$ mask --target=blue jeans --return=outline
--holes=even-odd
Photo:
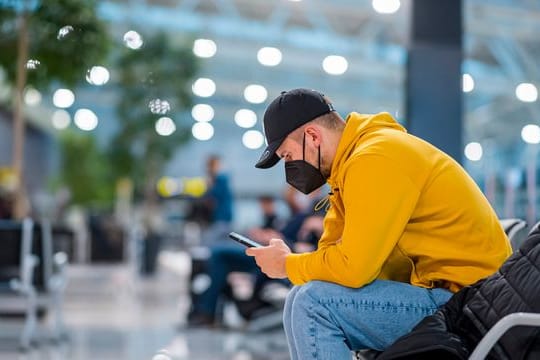
[[[245,247],[230,241],[230,244],[219,244],[211,248],[211,256],[208,261],[208,274],[211,279],[211,283],[208,289],[201,294],[193,305],[194,310],[211,316],[215,315],[218,299],[220,295],[227,286],[227,277],[229,273],[234,271],[249,272],[259,276],[261,273],[253,258],[245,255]]]
[[[201,239],[202,245],[207,246],[213,246],[217,244],[228,243],[231,241],[228,237],[228,234],[231,230],[231,223],[224,221],[217,221],[213,223],[207,228],[203,231]]]
[[[354,289],[323,281],[312,281],[302,286],[295,286],[288,295],[284,311],[284,327],[292,359],[351,359],[351,350],[367,349],[384,350],[398,338],[407,333],[426,316],[432,314],[453,295],[450,291],[443,289],[427,289],[404,283],[384,280],[377,280],[361,288]]]

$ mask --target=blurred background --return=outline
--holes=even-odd
[[[305,197],[286,187],[283,167],[260,171],[253,167],[265,146],[262,125],[264,109],[281,91],[299,87],[315,88],[331,98],[337,111],[344,117],[351,111],[366,113],[388,112],[413,133],[432,142],[461,162],[490,201],[500,218],[520,218],[532,225],[538,218],[538,149],[540,141],[540,37],[540,3],[536,0],[443,0],[434,5],[424,0],[27,0],[0,0],[0,219],[0,357],[48,359],[177,359],[288,359],[278,312],[289,284],[281,283],[259,292],[260,275],[252,268],[236,270],[241,258],[226,261],[226,285],[221,285],[215,312],[207,322],[191,316],[199,296],[216,284],[207,263],[230,243],[225,234],[232,230],[264,239],[270,230],[282,233],[303,252],[315,246],[320,216],[312,212],[312,204],[324,194]],[[298,227],[287,235],[294,220]]]

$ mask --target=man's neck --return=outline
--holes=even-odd
[[[341,139],[343,132],[344,128],[339,130],[329,132],[329,138],[328,145],[329,145],[325,154],[324,155],[326,159],[331,159],[328,170],[328,177],[332,176],[331,175],[330,173],[331,171],[339,143]]]

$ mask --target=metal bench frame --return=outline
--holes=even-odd
[[[0,311],[7,312],[20,311],[23,306],[25,317],[23,329],[19,338],[19,345],[24,349],[28,348],[33,340],[35,340],[37,320],[37,296],[35,288],[33,285],[33,277],[34,269],[39,261],[37,257],[32,254],[33,230],[34,222],[30,219],[24,219],[22,222],[22,229],[20,259],[20,267],[19,276],[10,280],[9,285],[13,293],[2,294],[0,297]],[[25,301],[20,301],[21,296]]]

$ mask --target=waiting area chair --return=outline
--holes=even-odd
[[[43,221],[34,225],[34,255],[40,258],[39,269],[35,274],[34,281],[37,292],[37,298],[38,306],[47,310],[51,316],[51,339],[59,339],[67,335],[63,317],[63,300],[67,282],[66,268],[67,264],[67,255],[61,251],[55,251],[51,225],[49,221]]]
[[[514,251],[518,249],[523,243],[527,236],[527,232],[526,230],[527,226],[527,222],[525,220],[517,218],[507,218],[499,220],[505,232],[509,239],[511,244]]]
[[[516,326],[527,326],[540,327],[540,314],[530,313],[514,313],[506,316],[499,320],[487,333],[478,344],[468,360],[481,360],[485,359],[493,347],[502,336],[510,329]]]
[[[30,219],[25,219],[21,222],[8,220],[0,220],[0,245],[3,249],[0,253],[0,315],[7,315],[24,318],[24,326],[18,344],[23,348],[28,348],[32,341],[37,340],[37,313],[42,309],[50,315],[51,327],[46,333],[53,335],[46,337],[57,340],[67,334],[63,319],[63,297],[67,282],[66,274],[67,256],[64,252],[55,252],[51,226],[45,221],[37,223]]]
[[[21,222],[16,222],[0,220],[0,242],[2,249],[0,253],[0,314],[8,315],[10,314],[24,312],[24,326],[19,339],[19,345],[23,348],[28,348],[30,344],[35,338],[37,318],[37,297],[35,288],[33,284],[34,270],[38,262],[38,258],[32,254],[33,240],[33,231],[34,223],[31,219],[26,219]]]
[[[540,228],[540,221],[539,221],[531,227],[528,235],[531,235],[533,232],[534,231],[539,228]]]

